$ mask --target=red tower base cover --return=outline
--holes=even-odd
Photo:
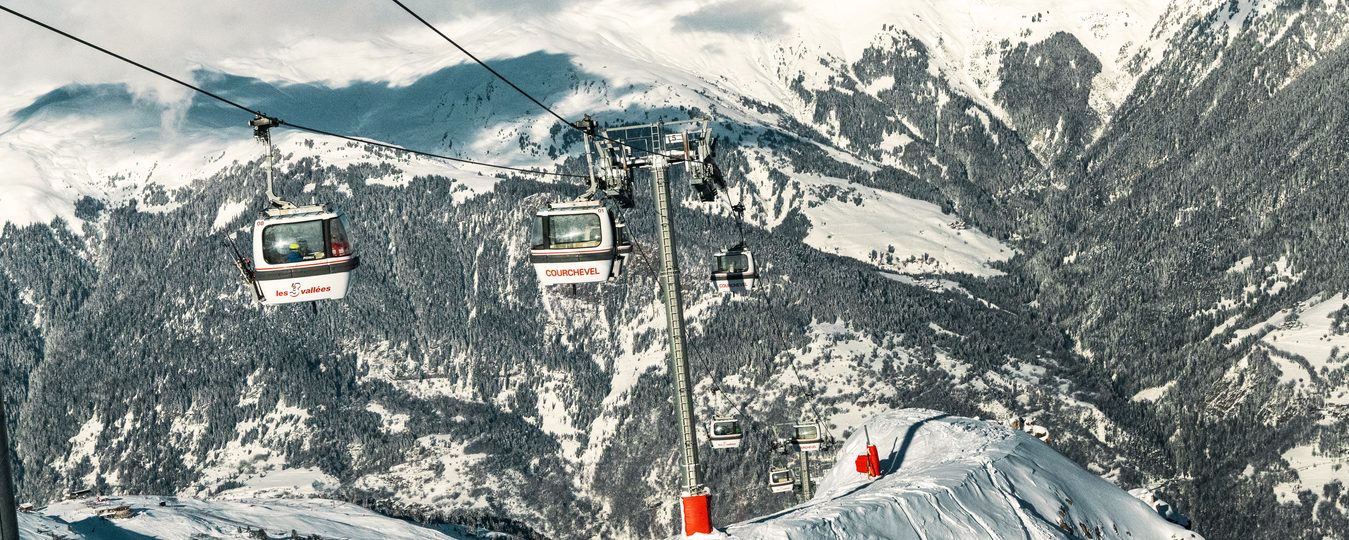
[[[709,535],[712,531],[710,519],[709,498],[707,494],[683,496],[682,501],[685,536],[701,533]]]
[[[869,469],[868,473],[870,477],[876,477],[880,476],[880,463],[877,446],[873,445],[868,445],[868,461]]]

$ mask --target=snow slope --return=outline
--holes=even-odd
[[[782,512],[735,525],[726,530],[730,538],[817,539],[837,538],[940,539],[1052,539],[1069,538],[1200,539],[1199,535],[1166,521],[1151,508],[1119,488],[1085,470],[1031,436],[988,422],[918,408],[886,412],[871,419],[866,425],[881,454],[884,476],[873,482],[855,471],[853,459],[865,450],[864,434],[860,429],[840,447],[837,462],[820,481],[814,499]]]
[[[227,538],[254,538],[252,531],[262,529],[273,537],[290,537],[292,530],[303,536],[317,535],[323,538],[342,538],[352,540],[449,540],[457,537],[399,520],[385,517],[355,505],[325,499],[254,499],[231,501],[134,496],[129,497],[64,501],[50,506],[37,513],[20,515],[21,537],[26,538],[143,538],[166,539]],[[113,508],[127,504],[136,515],[123,519],[106,519],[96,516],[100,509]]]
[[[799,73],[806,88],[829,86],[836,74],[825,60],[856,61],[888,24],[918,38],[931,51],[934,71],[941,72],[954,86],[1006,120],[992,97],[1002,82],[998,74],[1003,44],[1035,43],[1059,31],[1073,33],[1105,66],[1094,84],[1093,103],[1105,116],[1128,95],[1140,68],[1126,65],[1134,56],[1157,47],[1169,34],[1149,33],[1162,17],[1166,0],[1138,0],[1100,4],[1063,0],[894,2],[869,0],[841,9],[824,2],[774,2],[739,8],[732,2],[675,1],[642,6],[644,17],[631,17],[625,0],[566,4],[542,18],[484,12],[436,23],[498,66],[535,53],[562,54],[591,80],[558,83],[547,70],[511,72],[514,81],[538,95],[565,117],[684,106],[715,110],[731,122],[774,124],[777,120],[744,108],[742,98],[777,104],[807,124],[813,120],[790,85]],[[172,189],[204,177],[239,158],[251,159],[258,154],[245,138],[211,139],[190,123],[183,93],[172,92],[161,96],[107,96],[97,111],[80,111],[89,118],[46,123],[0,117],[0,223],[41,223],[59,216],[78,225],[71,207],[83,195],[114,202],[134,197],[150,182]],[[377,83],[394,89],[411,87],[422,78],[465,61],[423,28],[399,26],[384,29],[385,39],[334,42],[335,36],[313,35],[287,47],[233,50],[200,60],[203,70],[192,77],[213,89],[225,73],[285,85],[318,84],[338,89]],[[540,110],[494,110],[494,116],[470,122],[483,131],[454,142],[455,151],[495,161],[524,159],[519,165],[549,165],[551,160],[519,155],[515,147],[520,135],[544,141],[553,120]],[[265,89],[246,87],[238,97],[257,107]],[[74,61],[101,66],[111,60],[83,51]],[[416,146],[443,151],[443,139],[428,136]],[[369,117],[339,129],[369,132]],[[11,117],[23,100],[0,109]]]
[[[1131,92],[1137,76],[1154,62],[1175,26],[1159,24],[1198,11],[1185,6],[1213,4],[1206,0],[1126,0],[1118,2],[1085,2],[1070,0],[925,0],[919,1],[857,0],[842,8],[834,3],[797,0],[746,2],[694,0],[634,3],[629,0],[602,0],[559,4],[537,16],[489,12],[448,15],[428,8],[425,12],[446,33],[472,45],[469,49],[485,58],[511,58],[542,50],[573,55],[579,65],[605,73],[611,86],[646,85],[655,80],[674,86],[707,87],[710,92],[745,96],[769,103],[787,104],[796,100],[788,82],[794,72],[804,72],[806,85],[826,84],[831,72],[821,69],[821,57],[854,62],[887,24],[914,36],[933,53],[933,66],[965,94],[998,112],[991,98],[998,88],[1002,44],[1036,43],[1059,31],[1071,33],[1102,62],[1103,71],[1093,83],[1093,105],[1107,115]],[[384,80],[405,85],[421,76],[464,61],[422,28],[387,28],[381,40],[337,40],[317,35],[299,44],[232,53],[231,57],[203,60],[205,67],[277,82],[320,82],[339,85],[361,80]],[[620,109],[629,103],[596,103],[593,98],[579,95],[556,105],[564,117],[594,111],[595,104]],[[698,98],[659,91],[634,98],[688,103]]]

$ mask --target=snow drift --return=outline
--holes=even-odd
[[[270,537],[291,537],[292,531],[302,537],[341,538],[351,540],[449,540],[466,537],[507,537],[485,532],[469,532],[464,535],[448,534],[396,519],[386,517],[353,504],[323,499],[266,499],[210,500],[167,497],[130,496],[99,499],[80,499],[56,503],[36,513],[19,515],[21,537],[25,539],[106,539],[110,538],[184,540],[200,538],[256,538],[259,530]],[[104,518],[99,515],[124,506],[130,518]]]
[[[814,499],[782,512],[732,526],[726,531],[731,538],[818,539],[841,538],[938,539],[1052,539],[1075,538],[1197,539],[1201,536],[1166,520],[1150,507],[1113,484],[1085,470],[1032,436],[984,421],[919,409],[907,409],[883,413],[866,423],[872,442],[880,448],[882,477],[873,481],[855,471],[854,457],[865,452],[865,434],[859,428],[840,448],[836,464],[821,479]]]

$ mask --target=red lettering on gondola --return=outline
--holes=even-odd
[[[566,269],[549,269],[545,270],[545,275],[551,277],[567,277],[600,275],[598,268],[590,267],[592,268]]]
[[[332,288],[329,286],[318,286],[307,288],[301,288],[295,283],[290,290],[275,290],[274,295],[278,297],[296,297],[308,294],[331,292]]]

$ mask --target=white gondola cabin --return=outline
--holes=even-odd
[[[823,431],[819,423],[815,421],[803,421],[793,424],[791,441],[800,451],[807,452],[811,452],[818,451],[822,448],[824,441]]]
[[[792,492],[795,488],[795,478],[792,469],[788,468],[770,468],[768,475],[768,484],[771,491],[775,493],[781,493]]]
[[[602,282],[619,277],[632,248],[625,236],[623,224],[616,223],[606,207],[597,201],[558,203],[538,212],[532,224],[530,259],[540,283],[546,285]]]
[[[743,433],[739,420],[731,417],[723,417],[719,416],[712,420],[709,427],[709,437],[712,448],[723,449],[740,448],[743,437]]]
[[[755,288],[759,277],[752,252],[740,245],[716,254],[714,260],[711,276],[711,280],[719,291],[738,292],[746,292]]]
[[[254,276],[261,301],[266,304],[282,304],[344,298],[347,292],[351,273],[359,264],[342,218],[339,214],[327,206],[310,206],[267,209],[255,223],[253,248]]]

